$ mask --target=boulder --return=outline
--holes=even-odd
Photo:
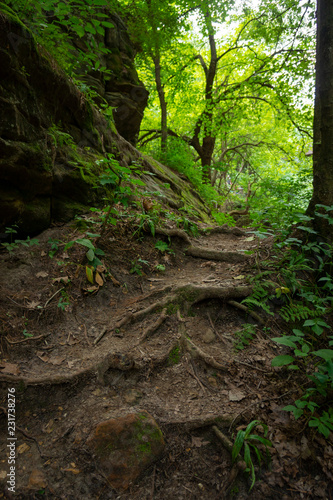
[[[126,490],[152,463],[161,458],[165,445],[162,433],[153,417],[145,411],[141,411],[100,423],[92,433],[88,439],[87,444],[97,460],[100,467],[104,472],[113,488],[120,490]]]

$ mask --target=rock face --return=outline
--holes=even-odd
[[[121,18],[116,14],[109,14],[108,20],[113,24],[114,28],[105,28],[105,36],[95,35],[96,42],[108,50],[99,57],[100,64],[109,70],[109,76],[106,80],[103,73],[86,67],[78,71],[78,77],[96,91],[114,110],[113,115],[118,133],[132,144],[135,145],[139,132],[144,110],[147,104],[148,96],[148,92],[144,87],[143,83],[139,80],[134,64],[135,51],[128,35],[127,29]],[[73,41],[75,47],[85,50],[85,47],[81,39]]]
[[[97,426],[95,430],[87,440],[87,444],[97,458],[99,465],[107,476],[109,481],[113,488],[120,490],[126,490],[138,477],[147,468],[155,461],[161,458],[165,445],[162,433],[153,417],[145,411],[139,413],[133,414],[103,422]]]
[[[100,162],[111,154],[122,166],[142,165],[140,179],[146,182],[146,190],[161,192],[161,202],[180,207],[185,203],[198,208],[199,214],[205,216],[205,210],[188,183],[179,178],[177,174],[140,153],[118,133],[113,122],[98,111],[72,82],[43,48],[37,45],[32,34],[9,8],[0,2],[0,221],[0,233],[4,233],[4,228],[15,224],[19,226],[20,235],[36,235],[48,227],[51,222],[68,221],[78,214],[88,211],[90,206],[98,206],[106,192],[94,188],[99,185],[98,177],[104,168]],[[106,86],[104,95],[113,93],[119,99],[118,122],[124,120],[124,127],[131,127],[129,117],[136,115],[131,110],[130,100],[140,100],[139,86],[134,90],[128,78],[126,85],[124,80],[119,80],[115,92],[107,92],[110,88]],[[119,98],[121,89],[127,92],[129,97]],[[146,175],[144,171],[152,172],[154,176]]]

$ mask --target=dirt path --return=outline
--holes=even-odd
[[[99,271],[100,284],[89,284],[85,274],[84,255],[87,249],[77,244],[65,252],[63,242],[84,236],[69,225],[50,229],[39,237],[39,246],[17,250],[12,257],[2,252],[0,265],[1,281],[2,357],[0,380],[2,388],[1,443],[1,481],[5,486],[7,422],[5,400],[9,387],[16,390],[17,459],[16,484],[19,498],[109,499],[166,499],[172,496],[177,499],[262,498],[327,498],[327,480],[315,459],[321,440],[310,444],[295,435],[294,423],[282,408],[292,401],[297,392],[283,372],[273,371],[270,364],[278,348],[268,337],[274,323],[263,324],[236,306],[253,290],[248,278],[256,272],[255,257],[259,261],[268,257],[269,246],[257,250],[257,244],[250,235],[239,230],[206,233],[191,237],[171,226],[155,237],[147,236],[141,242],[130,238],[134,228],[119,224],[103,236],[98,245],[105,253]],[[166,450],[162,459],[153,466],[128,490],[121,492],[113,490],[86,449],[86,440],[97,423],[140,410],[149,411],[161,428],[166,441]],[[263,466],[253,490],[249,493],[249,483],[244,474],[239,474],[235,483],[231,481],[231,457],[216,435],[214,424],[230,439],[237,428],[258,418],[269,426],[269,438],[274,444],[270,469]],[[49,238],[57,241],[58,251],[51,260]],[[169,244],[166,251],[158,251],[154,245],[158,239]],[[313,461],[318,469],[313,474]],[[206,258],[193,257],[198,253]]]

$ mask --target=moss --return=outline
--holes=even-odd
[[[179,345],[176,345],[172,350],[169,355],[168,360],[168,365],[173,365],[178,364],[181,358],[181,351]]]

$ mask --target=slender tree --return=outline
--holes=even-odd
[[[314,218],[313,225],[318,234],[329,242],[333,242],[333,225],[329,223],[328,214],[324,207],[333,207],[333,2],[326,0],[317,0],[317,37],[316,60],[316,81],[314,127],[313,156],[313,195],[306,213]]]

